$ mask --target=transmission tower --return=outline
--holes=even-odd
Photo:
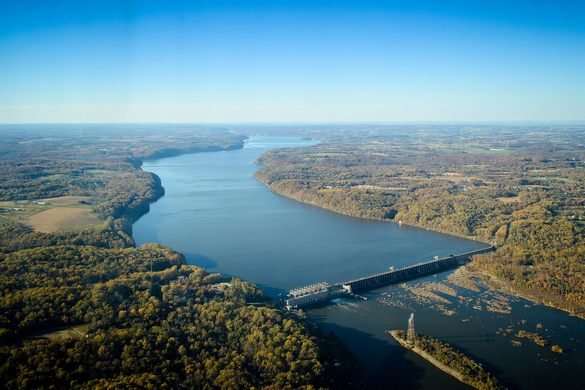
[[[414,321],[414,313],[411,313],[411,315],[409,318],[408,322],[407,335],[406,340],[408,344],[414,346],[415,342],[416,336]]]

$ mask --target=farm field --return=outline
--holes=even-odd
[[[59,231],[64,231],[77,230],[102,223],[103,221],[95,212],[92,205],[93,201],[91,197],[81,196],[64,196],[59,197],[39,199],[23,201],[10,201],[0,202],[0,223],[11,221],[18,222],[30,227],[39,232],[48,233]]]

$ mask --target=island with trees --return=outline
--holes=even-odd
[[[474,388],[484,390],[500,390],[505,388],[500,382],[479,363],[478,363],[464,354],[456,350],[450,345],[435,338],[418,334],[411,340],[407,340],[407,333],[402,330],[393,330],[388,332],[400,345],[416,353],[435,366],[443,371]]]

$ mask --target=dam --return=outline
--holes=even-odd
[[[325,282],[321,282],[298,288],[289,291],[285,300],[285,307],[290,310],[321,304],[325,304],[332,299],[345,296],[349,296],[358,292],[373,289],[380,287],[442,272],[459,266],[467,263],[474,255],[478,255],[494,251],[496,247],[492,246],[487,248],[482,249],[457,255],[453,255],[443,258],[436,259],[397,269],[392,268],[388,271],[370,275],[347,281],[330,284]]]

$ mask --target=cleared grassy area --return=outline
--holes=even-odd
[[[75,230],[90,226],[99,224],[103,222],[91,208],[85,207],[54,207],[28,217],[22,220],[23,223],[38,231],[48,233],[65,230]]]
[[[500,154],[504,155],[513,153],[514,151],[508,148],[504,148],[484,147],[480,145],[446,145],[436,144],[434,145],[429,145],[429,147],[439,150],[455,153],[483,154]]]
[[[77,338],[86,337],[89,326],[84,324],[85,325],[80,325],[72,326],[62,329],[41,335],[40,337],[54,340],[56,339],[73,338]]]
[[[564,177],[546,176],[538,176],[533,178],[544,181],[555,180],[564,183],[569,184],[573,184],[578,183],[578,181],[574,179]]]
[[[515,203],[516,203],[520,201],[520,197],[516,196],[511,196],[513,197],[497,197],[496,199],[501,202],[506,204]]]
[[[92,205],[93,199],[89,197],[79,196],[64,196],[62,197],[50,198],[22,201],[8,201],[0,202],[0,206],[3,210],[0,211],[0,224],[10,221],[18,222],[29,226],[38,231],[47,233],[65,230],[75,230],[102,223],[103,222],[94,211]]]
[[[88,203],[88,204],[92,202],[92,198],[85,196],[61,196],[63,197],[49,198],[39,199],[35,201],[48,203],[51,206],[76,206],[80,205],[80,202],[84,202]]]
[[[19,222],[28,217],[32,215],[40,212],[47,209],[49,206],[30,203],[31,204],[20,202],[16,203],[11,201],[9,202],[0,202],[0,217],[5,221],[12,221]]]

